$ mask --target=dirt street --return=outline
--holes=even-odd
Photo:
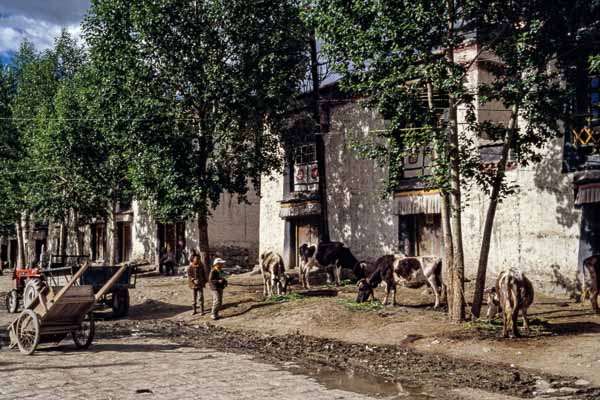
[[[283,367],[292,361],[301,374],[311,375],[317,367],[316,379],[325,380],[327,376],[341,388],[358,391],[351,383],[359,381],[358,375],[367,377],[362,382],[377,382],[376,388],[366,390],[366,395],[406,393],[415,396],[415,391],[437,398],[507,398],[502,396],[537,397],[600,398],[600,365],[597,349],[600,337],[600,318],[590,312],[589,307],[563,299],[553,299],[537,296],[535,306],[531,309],[532,331],[529,337],[516,340],[499,339],[499,323],[476,322],[458,325],[448,323],[442,310],[432,310],[432,296],[422,290],[400,289],[398,298],[400,306],[392,308],[375,304],[359,308],[351,300],[355,297],[354,285],[347,285],[340,292],[330,287],[320,287],[309,296],[294,285],[294,295],[284,298],[263,300],[261,276],[248,274],[231,276],[225,293],[223,319],[213,322],[207,316],[191,316],[191,293],[182,277],[162,277],[150,272],[139,277],[138,288],[132,291],[131,310],[129,319],[113,321],[108,318],[99,324],[99,345],[105,340],[128,339],[166,340],[179,346],[248,354],[272,365]],[[7,325],[7,314],[0,311],[0,327]],[[1,277],[0,297],[7,287],[7,278]],[[207,290],[207,309],[211,300]]]

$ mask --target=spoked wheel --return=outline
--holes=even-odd
[[[13,288],[6,296],[6,308],[9,313],[15,313],[18,311],[19,299],[17,291]]]
[[[72,337],[75,344],[78,349],[87,349],[91,344],[93,340],[95,333],[95,322],[92,313],[88,313],[78,329],[72,332]]]
[[[24,308],[28,308],[31,303],[36,299],[37,299],[42,289],[42,283],[40,279],[34,278],[36,279],[28,279],[25,286],[23,296],[23,304]]]
[[[40,326],[39,319],[36,313],[31,310],[27,309],[22,311],[18,319],[16,326],[17,343],[21,353],[28,355],[32,354],[38,346],[40,339]]]

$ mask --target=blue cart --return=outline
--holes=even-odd
[[[96,301],[96,307],[101,306],[112,308],[114,318],[120,318],[128,315],[130,300],[129,290],[136,287],[137,280],[136,269],[135,265],[130,264],[112,287]],[[84,273],[80,278],[79,285],[88,285],[92,287],[95,294],[105,285],[121,266],[113,266],[93,265],[86,269]],[[80,256],[52,255],[50,261],[50,266],[49,270],[55,270],[65,268],[72,268],[76,270],[87,260],[88,256]]]

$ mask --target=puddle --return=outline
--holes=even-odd
[[[295,366],[288,366],[285,369],[293,373],[300,374],[310,377],[328,389],[336,389],[360,394],[380,399],[393,400],[430,400],[437,397],[433,393],[433,388],[429,389],[421,385],[396,382],[394,382],[367,374],[359,373],[353,370],[338,370],[330,368],[318,368],[311,370]],[[439,393],[439,388],[435,391]]]

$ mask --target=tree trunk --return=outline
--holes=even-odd
[[[73,236],[75,239],[75,250],[77,255],[83,255],[82,247],[79,228],[79,215],[77,211],[73,209],[73,226],[72,224],[73,232]]]
[[[25,268],[25,249],[21,218],[19,218],[15,224],[17,240],[17,263],[16,268],[22,269]]]
[[[204,266],[205,270],[205,275],[207,279],[211,268],[210,261],[210,250],[209,243],[208,226],[208,222],[207,213],[204,211],[200,211],[197,216],[198,222],[198,239],[200,258]]]
[[[450,207],[450,201],[448,193],[442,191],[441,198],[441,219],[444,249],[443,272],[443,277],[446,293],[446,298],[448,309],[448,315],[451,319],[452,314],[453,294],[453,273],[454,269],[453,244],[450,219],[451,212]]]
[[[312,112],[315,125],[315,133],[317,166],[319,175],[318,189],[321,206],[321,215],[320,240],[324,242],[329,242],[330,240],[328,221],[327,202],[326,170],[325,161],[325,147],[323,137],[326,129],[322,126],[321,116],[320,95],[320,86],[321,80],[319,74],[319,65],[317,45],[315,32],[311,31],[309,39],[311,63],[312,95]]]
[[[461,205],[461,191],[458,126],[457,115],[457,101],[452,91],[449,95],[448,120],[448,138],[450,165],[450,182],[451,190],[450,194],[451,202],[451,216],[450,220],[453,244],[453,252],[454,264],[452,282],[452,288],[453,294],[451,318],[454,322],[459,322],[465,320],[464,287],[464,257],[462,237]],[[447,50],[447,58],[451,66],[455,64],[454,50],[453,46],[454,34],[455,15],[454,0],[447,0],[448,14],[448,34],[449,44]],[[449,69],[449,75],[452,76],[453,71]]]
[[[59,246],[59,251],[58,251],[60,255],[66,255],[68,250],[68,239],[69,221],[70,219],[68,214],[63,220],[60,227]]]
[[[32,236],[31,229],[31,219],[29,213],[25,213],[22,215],[23,233],[23,241],[25,266],[29,266],[32,263],[33,259],[31,248],[31,241],[32,243],[31,236]]]
[[[116,195],[113,195],[111,206],[111,210],[110,227],[109,229],[111,237],[110,244],[110,250],[109,261],[110,265],[115,265],[117,262],[118,240],[117,235],[117,199]]]
[[[443,264],[443,275],[444,287],[446,300],[448,307],[449,316],[451,315],[452,305],[452,286],[453,256],[453,244],[450,220],[450,206],[448,193],[442,189],[441,192],[441,219],[444,249]],[[427,90],[428,107],[431,113],[434,109],[433,92],[432,82],[428,82],[426,86]],[[447,154],[445,142],[435,136],[435,149],[441,154]]]
[[[493,226],[501,189],[505,177],[506,167],[510,149],[516,136],[517,129],[516,129],[518,114],[518,110],[517,106],[513,106],[511,110],[511,117],[505,142],[503,144],[500,160],[498,164],[496,174],[492,183],[492,190],[490,196],[490,201],[487,212],[484,227],[480,252],[477,274],[475,290],[472,307],[472,313],[475,318],[479,318],[480,316],[486,280],[487,268]]]

